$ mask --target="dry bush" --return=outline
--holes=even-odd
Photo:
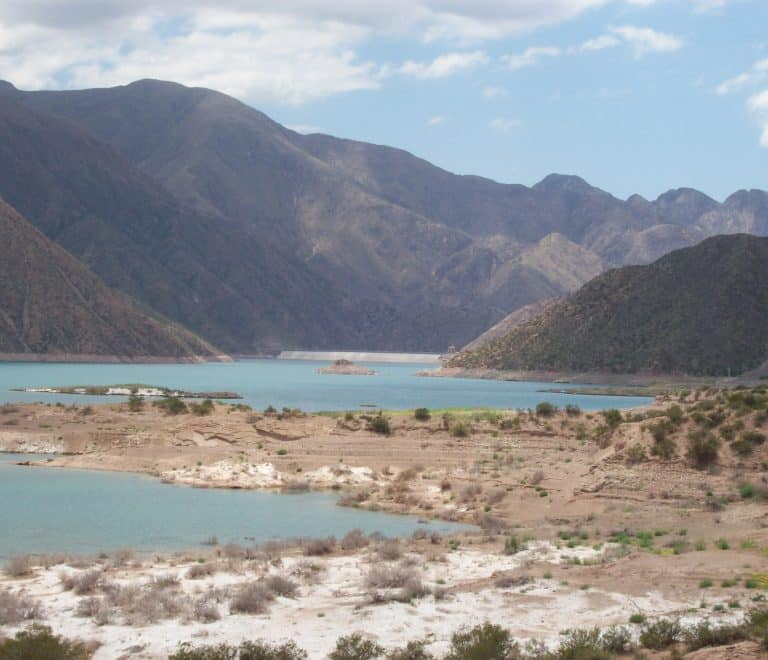
[[[321,556],[331,554],[334,550],[336,545],[336,541],[334,537],[330,537],[323,539],[312,539],[306,542],[304,549],[304,554],[308,556]]]
[[[230,609],[233,613],[256,614],[261,614],[267,611],[269,605],[274,598],[273,592],[262,581],[244,585],[230,603]]]
[[[482,492],[482,487],[479,483],[473,482],[464,487],[461,492],[459,500],[462,502],[466,502],[474,499],[479,496]]]
[[[353,529],[343,537],[340,544],[342,549],[346,551],[357,550],[369,545],[370,541],[366,535],[359,529]]]
[[[29,555],[24,555],[20,556],[12,557],[7,563],[4,570],[5,574],[9,577],[17,578],[30,576],[33,572],[32,567],[32,561]]]
[[[180,585],[180,580],[175,574],[167,574],[166,575],[156,576],[152,578],[150,584],[153,588],[160,589],[169,589],[178,588]]]
[[[284,541],[270,540],[272,541],[267,541],[258,546],[259,553],[268,561],[276,561],[282,558],[283,554],[289,549],[289,544]]]
[[[416,478],[418,474],[424,468],[421,466],[414,466],[400,472],[395,479],[398,481],[405,482],[410,481]]]
[[[545,475],[542,469],[536,469],[530,476],[528,482],[529,484],[534,486],[540,484],[544,479]]]
[[[368,588],[374,588],[389,589],[402,588],[412,580],[419,580],[419,573],[412,568],[399,566],[375,566],[370,568],[365,579],[365,583]]]
[[[440,483],[440,488],[441,492],[446,492],[451,490],[452,486],[451,481],[446,478],[447,479],[443,479]]]
[[[276,596],[291,598],[293,598],[297,595],[298,589],[298,585],[293,581],[286,577],[279,575],[271,575],[264,578],[263,582],[272,593]]]
[[[403,553],[399,543],[396,539],[388,540],[379,545],[376,550],[378,558],[384,561],[394,561],[400,559]]]
[[[216,564],[212,563],[199,563],[190,567],[185,576],[189,579],[201,579],[212,576],[216,573],[218,568]]]
[[[71,558],[64,553],[50,553],[48,554],[40,555],[38,558],[38,564],[47,570],[54,566],[66,564]]]
[[[186,602],[186,597],[179,589],[159,588],[150,582],[143,585],[129,585],[125,586],[109,585],[107,592],[107,603],[120,611],[127,625],[144,625],[157,622],[166,619],[176,618],[183,613]]]
[[[475,517],[476,524],[485,532],[498,532],[503,531],[506,527],[506,523],[501,519],[486,513],[478,513]]]
[[[12,592],[5,590],[0,590],[0,625],[15,625],[22,622],[42,618],[42,610],[39,603],[27,597],[13,594]]]
[[[310,560],[301,560],[295,565],[291,571],[291,575],[297,578],[306,584],[317,584],[325,571],[325,567],[318,563]]]
[[[63,588],[68,591],[72,591],[78,595],[86,595],[91,594],[101,587],[103,578],[103,574],[101,570],[97,569],[94,569],[75,574],[63,575],[59,578]]]
[[[101,626],[111,624],[115,617],[115,610],[110,605],[106,598],[100,597],[89,597],[80,600],[75,611],[76,616],[93,619],[96,624]]]
[[[191,614],[192,619],[198,622],[205,623],[211,623],[221,619],[221,615],[215,601],[206,595],[194,601]]]
[[[504,589],[529,584],[533,579],[527,575],[508,575],[497,578],[494,583],[497,588]]]

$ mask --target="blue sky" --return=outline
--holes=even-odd
[[[768,188],[768,3],[764,0],[393,0],[282,0],[245,0],[145,2],[141,0],[92,1],[5,0],[0,8],[0,76],[23,88],[71,88],[123,84],[145,76],[210,87],[230,93],[291,127],[400,147],[454,172],[486,176],[504,182],[534,183],[550,172],[573,173],[623,198],[636,192],[652,198],[672,187],[692,186],[720,199],[741,188]]]

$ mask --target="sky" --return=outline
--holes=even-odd
[[[768,188],[768,0],[271,0],[0,0],[0,77],[23,89],[61,89],[114,86],[146,77],[212,88],[234,96],[297,131],[323,133],[403,148],[450,171],[530,185],[552,172],[577,175],[622,198],[637,192],[650,199],[674,187],[693,186],[719,200],[742,188]]]

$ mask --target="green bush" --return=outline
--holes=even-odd
[[[719,440],[710,433],[699,430],[697,431],[691,431],[688,436],[688,447],[687,456],[693,465],[699,469],[704,469],[715,463],[718,458]]]
[[[723,625],[714,627],[707,621],[702,621],[693,627],[686,630],[684,634],[684,639],[689,651],[694,651],[701,648],[707,647],[722,646],[746,639],[750,636],[745,626],[737,625]]]
[[[16,634],[14,638],[0,641],[0,660],[86,660],[91,655],[82,643],[67,640],[61,637],[54,635],[49,627],[36,624]]]
[[[756,495],[757,490],[753,484],[748,483],[744,483],[740,485],[739,490],[740,496],[744,499],[752,498]]]
[[[390,651],[387,655],[387,660],[433,660],[434,656],[425,650],[425,643],[420,641],[410,641],[403,648]]]
[[[620,411],[616,409],[611,409],[603,411],[602,410],[602,414],[608,427],[613,430],[619,426],[623,420],[622,416]]]
[[[497,625],[486,622],[471,629],[455,633],[452,637],[452,644],[445,660],[504,660],[517,657],[519,653],[518,645],[511,637],[509,631]]]
[[[170,415],[176,415],[188,412],[187,404],[177,397],[165,397],[153,403],[153,405]]]
[[[731,444],[731,448],[740,455],[744,456],[752,454],[755,447],[764,444],[766,440],[766,436],[762,433],[754,431],[749,431],[742,434],[740,439]]]
[[[373,660],[382,656],[385,650],[374,642],[364,639],[360,634],[353,634],[338,639],[334,650],[328,655],[328,660]]]
[[[449,432],[451,436],[456,437],[468,437],[471,433],[471,426],[467,423],[463,421],[457,421],[450,425]]]
[[[550,417],[557,412],[557,407],[549,402],[541,402],[536,405],[536,415],[543,417]]]
[[[526,549],[526,543],[518,538],[517,536],[511,535],[505,539],[504,554],[508,555],[512,555],[516,554],[521,551]]]
[[[391,428],[389,418],[385,417],[381,412],[367,422],[367,429],[377,434],[389,436],[391,433]]]
[[[415,409],[414,414],[414,418],[419,421],[428,421],[431,417],[430,411],[426,408],[421,408]]]
[[[581,415],[581,410],[579,406],[575,404],[567,404],[565,407],[565,411],[568,416],[575,417]]]
[[[272,645],[261,641],[251,642],[245,641],[238,647],[225,644],[193,647],[188,643],[181,644],[178,650],[173,654],[169,656],[169,660],[304,660],[308,657],[306,652],[297,647],[295,643],[291,642],[280,645]]]
[[[128,400],[128,408],[130,412],[138,412],[142,410],[144,406],[144,399],[141,397],[134,394],[131,394]]]
[[[204,416],[212,414],[214,411],[215,407],[211,399],[206,399],[201,402],[197,403],[193,403],[189,406],[192,413],[199,416]]]
[[[667,619],[660,619],[652,623],[647,623],[642,629],[639,638],[640,643],[645,647],[652,650],[663,650],[680,640],[682,632],[679,622]]]

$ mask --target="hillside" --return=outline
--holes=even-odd
[[[650,202],[637,195],[622,201],[574,176],[551,175],[533,187],[498,183],[478,177],[453,175],[402,150],[321,135],[299,135],[254,109],[219,92],[146,79],[126,86],[95,90],[26,92],[3,86],[0,105],[20,107],[40,125],[6,124],[7,156],[25,152],[24,171],[0,164],[0,190],[41,229],[80,258],[108,282],[233,352],[291,348],[444,351],[450,344],[463,345],[519,307],[570,292],[609,267],[649,262],[670,251],[726,231],[768,234],[768,193],[742,190],[721,204],[692,189],[673,190]],[[101,198],[93,181],[96,176],[107,178],[109,195]],[[68,218],[68,229],[56,226],[51,218]],[[164,290],[160,283],[174,281],[179,290]],[[74,168],[68,153],[78,153],[78,166]],[[60,143],[59,156],[47,156]],[[78,195],[67,194],[76,181]]]
[[[137,359],[144,358],[191,359],[216,356],[215,349],[185,330],[154,317],[139,309],[125,296],[110,289],[73,257],[47,239],[14,209],[0,198],[0,354],[35,354],[47,357],[83,355]]]
[[[756,368],[768,358],[768,239],[741,234],[711,238],[694,247],[677,250],[649,265],[615,269],[595,278],[570,297],[550,307],[539,316],[514,328],[504,336],[474,350],[459,353],[448,366],[501,369],[544,369],[560,371],[590,371],[683,373],[693,375],[734,375]]]

